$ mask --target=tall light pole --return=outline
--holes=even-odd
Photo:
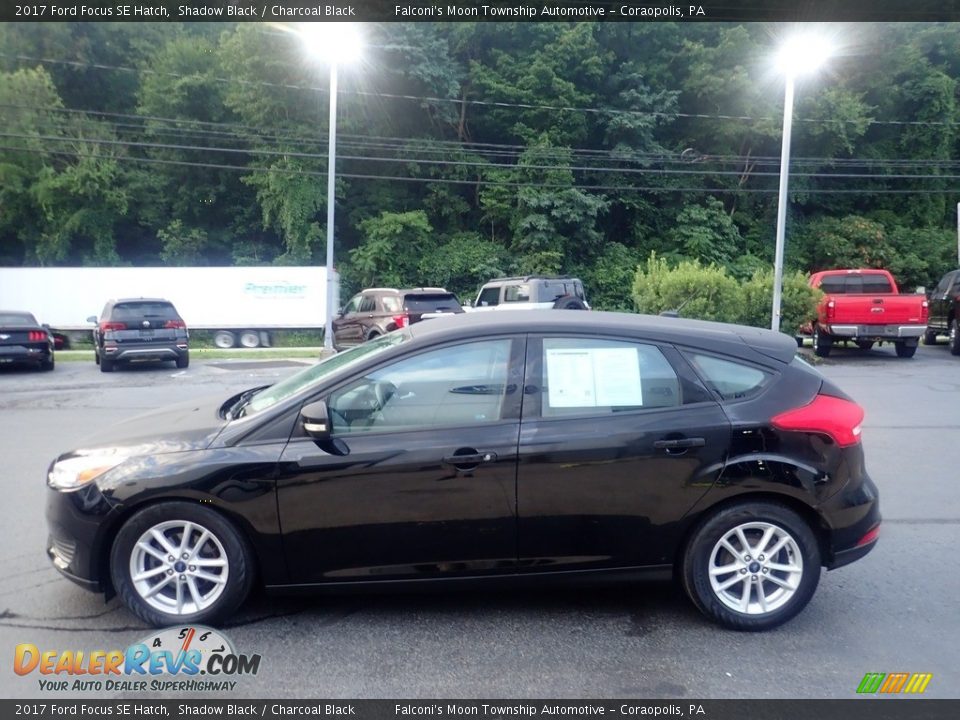
[[[339,22],[308,22],[299,24],[299,33],[304,40],[310,52],[323,58],[329,66],[328,171],[327,175],[326,292],[324,336],[324,354],[333,352],[334,263],[335,176],[336,148],[336,131],[338,80],[338,65],[358,58],[362,45],[358,30],[353,23]]]
[[[784,74],[786,83],[785,91],[781,157],[777,217],[771,330],[780,331],[782,301],[782,286],[785,240],[785,228],[788,197],[788,187],[795,81],[798,75],[815,71],[830,55],[829,45],[822,39],[809,36],[799,36],[790,40],[782,46],[777,61],[778,69]]]

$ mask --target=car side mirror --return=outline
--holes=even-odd
[[[97,324],[98,320],[96,316],[90,316],[86,318],[86,322]]]
[[[331,428],[327,406],[326,402],[321,400],[310,404],[303,407],[300,412],[300,417],[303,428],[308,435],[315,440],[323,442],[329,440],[331,436]]]
[[[345,312],[345,308],[341,306],[338,310],[337,315],[339,316],[337,317],[343,316]]]

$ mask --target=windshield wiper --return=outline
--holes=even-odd
[[[243,416],[245,408],[253,397],[258,393],[270,385],[263,385],[245,391],[238,396],[236,400],[227,407],[224,414],[225,417],[229,417],[231,421]]]

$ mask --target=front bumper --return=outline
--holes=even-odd
[[[47,487],[46,516],[49,534],[46,549],[48,557],[54,566],[62,575],[86,589],[97,592],[103,592],[110,586],[106,560],[108,551],[107,542],[110,521],[116,513],[116,508],[107,501],[93,482],[92,483],[74,492],[63,492]]]

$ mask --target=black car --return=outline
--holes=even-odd
[[[455,294],[443,288],[417,288],[413,289],[369,288],[352,297],[333,321],[334,345],[338,350],[368,341],[399,328],[403,328],[427,318],[445,314],[456,314],[464,312]]]
[[[174,361],[177,368],[187,368],[189,364],[188,332],[185,324],[172,303],[168,300],[156,298],[134,298],[107,301],[99,319],[94,316],[87,318],[88,322],[96,323],[93,333],[95,360],[102,372],[113,372],[117,363],[127,363],[135,361]]]
[[[117,593],[137,615],[152,625],[207,623],[230,616],[255,582],[273,590],[498,582],[593,581],[676,575],[697,607],[720,624],[745,631],[772,628],[800,612],[814,593],[822,569],[849,564],[874,548],[880,523],[877,490],[866,471],[860,439],[861,407],[795,355],[794,339],[771,331],[732,325],[624,314],[532,310],[435,319],[376,338],[272,385],[225,398],[191,402],[133,420],[57,458],[48,474],[49,557],[66,576],[94,590]]]
[[[929,312],[927,329],[924,335],[924,344],[932,345],[937,342],[937,336],[943,334],[948,335],[950,352],[955,355],[960,355],[960,268],[947,273],[942,277],[938,284],[928,295],[929,305]]]
[[[31,364],[44,371],[54,370],[55,366],[54,347],[55,341],[48,328],[38,323],[35,317],[29,312],[0,310],[0,365],[13,364]]]

